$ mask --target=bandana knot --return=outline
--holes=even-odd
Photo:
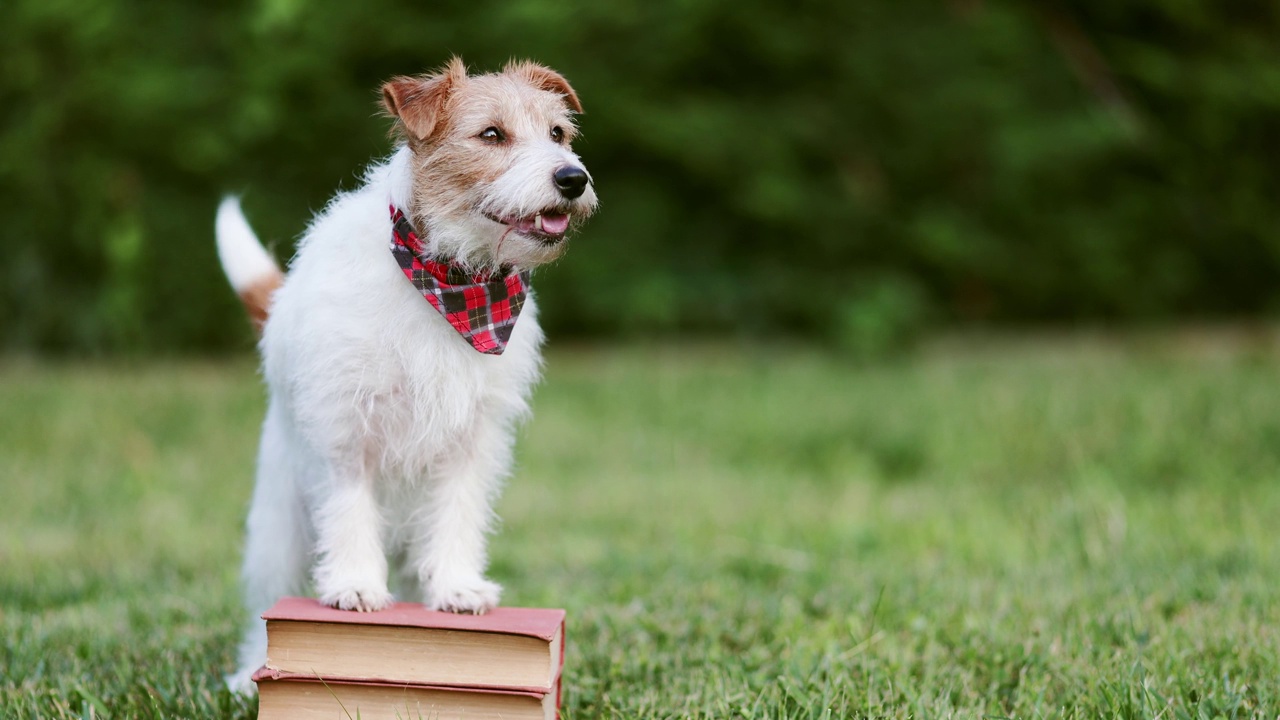
[[[452,264],[440,262],[426,254],[426,246],[402,211],[391,204],[392,233],[390,250],[402,271],[435,310],[479,353],[499,355],[505,350],[529,290],[529,273],[508,270],[495,273],[470,273]]]

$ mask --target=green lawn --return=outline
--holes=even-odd
[[[519,448],[519,466],[500,507],[504,523],[492,542],[493,572],[510,604],[566,607],[570,623],[563,709],[566,718],[1121,717],[1279,717],[1280,703],[1280,352],[1265,338],[1213,336],[1077,337],[938,341],[912,357],[861,366],[814,352],[732,346],[610,350],[556,347]],[[253,717],[254,707],[221,689],[238,631],[238,550],[263,399],[251,361],[109,365],[0,362],[0,717]]]

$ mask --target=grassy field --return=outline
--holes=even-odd
[[[937,341],[913,357],[860,366],[814,352],[727,346],[604,350],[561,347],[552,353],[501,509],[504,523],[492,543],[494,578],[506,586],[506,603],[567,607],[569,617],[564,717],[717,718],[971,717],[1274,718],[1280,716],[1280,353],[1266,337],[1166,336]],[[250,359],[238,362],[117,365],[0,362],[0,717],[253,717],[255,706],[223,691],[239,623],[236,579],[240,534],[263,399]]]

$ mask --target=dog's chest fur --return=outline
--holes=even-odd
[[[531,295],[504,354],[496,356],[476,352],[428,303],[400,271],[390,251],[391,231],[388,203],[404,207],[411,196],[408,150],[404,150],[370,171],[363,187],[338,196],[308,229],[286,281],[276,296],[262,341],[264,370],[273,392],[272,400],[304,445],[315,450],[320,465],[344,457],[363,458],[367,470],[384,479],[390,475],[418,481],[444,453],[463,447],[482,414],[506,425],[527,410],[528,395],[539,374],[542,335]]]

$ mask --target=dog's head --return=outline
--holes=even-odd
[[[413,188],[410,215],[426,233],[433,252],[478,269],[506,265],[527,268],[553,260],[562,253],[567,232],[595,209],[597,202],[590,175],[570,146],[577,132],[573,116],[583,111],[576,94],[562,75],[532,62],[511,62],[499,73],[469,76],[456,56],[439,72],[423,76],[394,78],[382,87],[382,103],[389,114],[397,119],[396,129],[413,152]]]

